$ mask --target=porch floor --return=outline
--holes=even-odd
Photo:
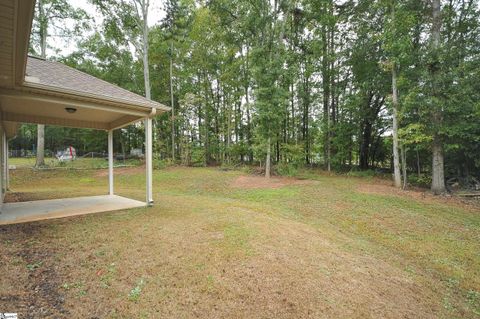
[[[33,201],[9,203],[5,203],[2,208],[0,214],[0,225],[20,223],[80,215],[110,211],[127,209],[139,207],[145,207],[146,203],[139,201],[115,195],[103,195],[99,196],[94,196],[71,198]]]

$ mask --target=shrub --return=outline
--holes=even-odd
[[[421,187],[427,188],[430,187],[432,181],[430,175],[422,174],[419,176],[415,174],[414,176],[413,174],[407,177],[408,179],[409,184],[416,186]]]
[[[242,142],[231,145],[228,149],[228,153],[230,157],[234,162],[238,162],[242,156],[244,157],[248,154],[249,150],[249,148],[247,144],[243,142]]]
[[[298,165],[291,163],[278,163],[280,164],[276,165],[275,170],[279,175],[286,176],[295,176],[298,172]]]
[[[174,163],[172,159],[168,159],[154,158],[153,163],[153,168],[157,170],[165,169],[165,168],[173,165]]]
[[[298,173],[298,169],[303,166],[305,160],[305,156],[304,151],[302,146],[296,145],[282,144],[281,146],[283,161],[277,164],[275,168],[276,172],[280,175],[289,176],[294,176]]]
[[[197,146],[192,149],[191,158],[190,166],[199,167],[205,166],[205,150],[204,148],[200,146]]]

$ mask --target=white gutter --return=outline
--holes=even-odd
[[[24,82],[22,87],[18,87],[15,89],[22,91],[26,91],[34,93],[42,93],[57,96],[65,97],[65,95],[73,99],[88,100],[92,100],[97,103],[110,104],[126,108],[136,108],[159,109],[165,112],[169,112],[171,108],[154,101],[148,102],[132,102],[132,101],[120,98],[116,99],[102,95],[97,95],[81,91],[67,89],[54,87],[32,82]]]

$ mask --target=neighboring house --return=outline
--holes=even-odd
[[[79,71],[60,63],[27,56],[28,46],[35,4],[35,0],[0,0],[0,160],[1,206],[8,186],[8,139],[14,137],[20,123],[31,123],[95,129],[108,131],[109,159],[109,194],[113,196],[113,130],[143,120],[146,128],[146,158],[147,191],[146,200],[147,204],[152,204],[152,124],[151,119],[154,115],[170,110],[166,106]]]

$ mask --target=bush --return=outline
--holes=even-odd
[[[153,168],[157,170],[165,169],[167,167],[172,165],[172,160],[170,159],[165,159],[155,158],[153,161]]]
[[[249,148],[247,144],[243,142],[239,142],[241,143],[236,143],[230,146],[227,153],[228,153],[230,157],[234,162],[238,162],[241,157],[245,157],[248,153],[249,152]]]
[[[415,174],[416,175],[411,175],[407,177],[408,179],[408,183],[415,186],[427,188],[430,187],[432,181],[430,175],[422,174],[419,176]]]
[[[190,166],[199,167],[205,166],[205,150],[203,147],[197,146],[192,149]]]
[[[237,170],[240,166],[241,165],[232,162],[230,163],[222,162],[219,168],[220,170],[225,171]]]
[[[303,147],[299,145],[295,145],[283,144],[281,146],[282,154],[284,158],[284,162],[287,162],[288,164],[297,168],[304,164],[305,162],[305,153]]]
[[[286,176],[293,176],[297,175],[298,171],[298,165],[291,163],[278,163],[280,164],[276,165],[275,170],[279,175]]]
[[[279,175],[288,176],[293,176],[297,175],[299,168],[303,166],[305,160],[305,156],[304,151],[302,146],[296,145],[282,144],[281,146],[283,161],[276,165],[275,170]]]

